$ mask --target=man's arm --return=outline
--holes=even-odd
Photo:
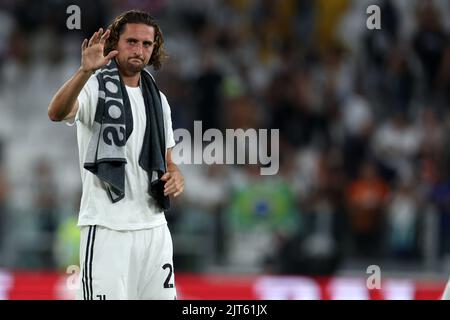
[[[104,33],[101,27],[91,38],[88,43],[86,38],[81,45],[82,53],[81,66],[77,72],[60,88],[51,101],[48,107],[48,116],[53,121],[58,121],[73,118],[77,112],[78,108],[77,98],[86,83],[95,70],[107,64],[118,52],[117,50],[112,50],[105,58],[103,55],[104,44],[110,33],[110,29]]]
[[[86,83],[91,75],[91,73],[84,70],[80,67],[80,68],[58,91],[53,98],[49,105],[48,110],[48,114],[49,118],[53,121],[59,121],[73,118],[76,114],[78,110],[78,103],[77,98],[83,87]]]
[[[167,171],[161,178],[161,180],[166,181],[164,188],[164,195],[172,195],[176,197],[183,192],[184,188],[184,179],[180,171],[177,166],[172,160],[172,147],[167,150],[166,164],[167,162]]]

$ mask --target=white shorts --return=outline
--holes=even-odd
[[[132,231],[117,231],[98,226],[86,226],[81,228],[80,249],[80,264],[81,268],[77,293],[77,300],[127,300],[146,299],[169,300],[176,299],[176,292],[173,265],[173,243],[167,224],[155,228]]]

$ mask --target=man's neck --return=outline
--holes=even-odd
[[[128,76],[121,74],[122,79],[125,85],[129,87],[137,87],[139,86],[140,74],[141,73],[138,73],[132,76]]]

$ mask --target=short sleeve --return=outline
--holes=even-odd
[[[173,134],[171,115],[171,111],[170,106],[166,97],[162,92],[160,92],[163,111],[164,116],[165,138],[166,144],[166,148],[171,148],[175,146],[174,133]]]
[[[99,88],[98,81],[95,75],[92,75],[82,89],[77,99],[78,103],[78,109],[74,119],[67,119],[68,124],[72,126],[75,122],[79,122],[87,126],[91,127],[94,120],[98,97],[98,90]]]

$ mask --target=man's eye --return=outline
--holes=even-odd
[[[134,40],[130,39],[129,41],[128,39],[128,43],[136,43],[136,40]]]

